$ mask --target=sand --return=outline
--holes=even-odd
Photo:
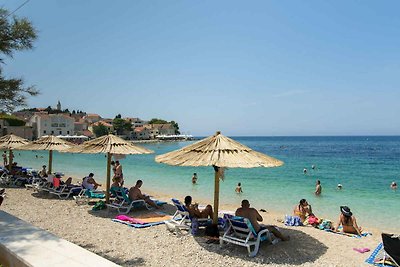
[[[380,241],[379,232],[373,232],[372,236],[364,237],[359,239],[325,232],[311,227],[287,227],[275,220],[281,216],[276,214],[262,213],[265,223],[277,224],[285,234],[290,236],[291,240],[287,242],[280,242],[275,245],[262,244],[258,255],[254,258],[248,258],[246,248],[233,245],[208,244],[205,237],[194,237],[190,235],[177,236],[169,232],[164,225],[141,229],[136,229],[110,221],[118,214],[112,210],[92,211],[89,205],[78,206],[74,200],[60,200],[54,196],[47,194],[39,194],[23,188],[6,188],[6,197],[1,209],[22,219],[123,266],[263,266],[267,264],[271,266],[362,266],[371,252],[360,254],[352,248],[369,248],[373,250]],[[164,211],[172,214],[175,210],[172,204],[164,205]],[[137,210],[128,214],[134,216],[147,211]],[[222,205],[221,209],[232,210],[232,207],[226,207]],[[168,197],[163,194],[162,199],[170,202]]]

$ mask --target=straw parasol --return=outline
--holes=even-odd
[[[111,156],[114,154],[121,154],[125,155],[134,154],[150,154],[155,152],[151,150],[134,145],[132,142],[124,140],[123,139],[111,134],[109,134],[86,142],[78,146],[72,148],[63,152],[74,153],[85,153],[89,154],[106,153],[107,155],[107,170],[106,193],[106,202],[109,203],[110,174],[111,167]]]
[[[13,134],[8,134],[10,135],[6,135],[0,138],[0,149],[4,149],[9,150],[9,171],[11,171],[12,167],[12,163],[13,159],[12,154],[12,149],[14,149],[29,143],[30,142],[26,139],[20,137]]]
[[[53,150],[58,151],[63,151],[72,147],[75,146],[74,144],[64,140],[55,136],[50,135],[48,136],[44,136],[37,140],[32,142],[32,143],[22,146],[17,149],[22,150],[47,150],[49,151],[49,155],[48,172],[51,173],[52,171],[52,164]]]
[[[185,147],[175,151],[160,155],[155,158],[156,162],[179,166],[213,166],[215,173],[214,207],[213,223],[217,223],[218,217],[219,195],[219,188],[220,168],[243,168],[266,167],[277,167],[283,165],[282,161],[276,159],[256,151],[233,140],[217,132],[216,134]]]

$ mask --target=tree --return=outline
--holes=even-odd
[[[121,119],[122,118],[121,114],[117,114],[119,115],[116,115],[115,119]]]
[[[170,124],[174,127],[175,131],[175,134],[180,134],[179,127],[178,123],[174,121],[171,121]]]
[[[167,124],[168,122],[164,120],[156,118],[152,118],[148,123],[149,124]]]
[[[75,115],[76,113],[75,109],[74,111],[73,109],[72,114]]]
[[[96,126],[93,126],[93,132],[96,136],[97,137],[103,136],[108,134],[109,132],[107,127],[101,124],[100,124]]]
[[[113,126],[117,134],[117,135],[121,135],[126,130],[131,130],[132,124],[120,118],[115,118],[113,121]]]
[[[4,56],[12,58],[15,51],[29,50],[33,48],[33,43],[37,36],[36,31],[29,20],[25,18],[19,18],[15,16],[10,17],[10,15],[8,11],[0,7],[0,64],[4,64]],[[7,78],[3,76],[1,66],[0,69],[0,111],[5,112],[12,112],[17,107],[26,105],[27,96],[34,96],[38,94],[38,91],[32,86],[24,86],[24,81],[20,78]]]

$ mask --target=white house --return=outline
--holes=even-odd
[[[27,124],[34,127],[35,138],[39,138],[45,135],[74,135],[74,122],[75,122],[74,118],[64,114],[55,114],[35,113]]]

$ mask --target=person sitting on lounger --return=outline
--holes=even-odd
[[[43,178],[47,178],[48,176],[47,170],[46,169],[46,165],[44,165],[43,164],[42,169],[39,173],[39,175],[38,173],[39,177]]]
[[[86,189],[92,190],[96,190],[102,184],[98,184],[94,179],[94,174],[92,173],[90,173],[87,177],[83,178],[82,186]]]
[[[345,206],[341,206],[340,209],[341,212],[337,226],[336,231],[340,231],[338,230],[341,224],[343,227],[342,231],[346,233],[361,235],[361,231],[362,231],[361,227],[358,227],[356,220],[356,219],[351,212],[349,207]]]
[[[159,208],[154,201],[151,200],[150,197],[142,194],[140,188],[142,186],[143,182],[142,180],[137,180],[136,184],[135,186],[130,188],[129,190],[129,194],[128,195],[130,200],[137,200],[142,199],[148,204],[153,207],[157,209],[159,209]]]
[[[190,196],[186,196],[184,201],[186,209],[188,210],[189,214],[191,217],[200,218],[212,218],[213,216],[213,210],[211,205],[207,205],[205,209],[203,210],[199,210],[198,205],[197,203],[193,204],[192,203],[192,197]]]
[[[294,214],[294,216],[296,216],[300,217],[301,222],[303,222],[305,221],[307,216],[312,215],[313,215],[311,207],[311,205],[309,205],[306,199],[301,199],[299,203],[299,205],[296,205],[293,212]]]
[[[241,204],[241,207],[236,210],[235,215],[249,219],[254,229],[257,233],[265,229],[267,229],[277,237],[284,241],[290,240],[289,239],[289,237],[283,235],[275,226],[259,224],[258,222],[262,222],[263,220],[262,216],[260,215],[256,209],[252,208],[250,208],[250,205],[248,200],[243,200]]]

